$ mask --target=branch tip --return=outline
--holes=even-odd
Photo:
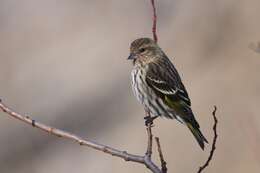
[[[153,11],[153,25],[152,29],[153,37],[154,40],[157,44],[158,39],[156,31],[157,29],[157,17],[155,4],[154,0],[151,0],[152,7]]]
[[[217,128],[218,120],[216,116],[217,106],[214,106],[214,111],[213,109],[212,115],[214,119],[214,123],[213,128],[214,135],[211,149],[210,153],[207,160],[206,161],[203,165],[199,167],[199,169],[197,173],[201,173],[205,168],[209,166],[209,164],[212,159],[216,148],[216,144],[218,135],[217,132]]]

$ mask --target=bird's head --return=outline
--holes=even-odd
[[[160,56],[162,52],[156,42],[149,38],[140,38],[135,40],[131,43],[130,50],[130,54],[128,58],[128,60],[132,60],[134,65],[138,65],[141,64],[143,65],[153,61]]]

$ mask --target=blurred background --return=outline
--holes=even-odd
[[[143,119],[144,114],[142,106],[138,104],[132,93],[130,79],[131,63],[127,61],[130,43],[135,39],[141,37],[151,37],[152,15],[150,0],[99,0],[95,1],[85,0],[22,0],[0,0],[0,96],[3,101],[19,113],[27,114],[39,121],[77,134],[89,139],[137,154],[144,154],[147,140]],[[260,38],[260,1],[226,0],[213,1],[201,0],[157,0],[159,44],[177,67],[192,100],[192,107],[203,132],[211,143],[213,134],[212,130],[213,120],[211,114],[214,105],[218,106],[217,116],[219,120],[217,149],[212,162],[206,171],[210,173],[225,172],[243,172],[258,173],[260,169],[260,120],[259,116],[260,88],[260,54],[253,50]],[[54,137],[16,120],[0,112],[0,173],[50,173],[93,172],[97,173],[132,172],[149,172],[144,166],[119,159],[85,147],[81,147],[70,141]],[[169,172],[195,172],[208,156],[210,144],[203,153],[187,128],[177,122],[164,119],[158,119],[153,130],[155,135],[160,137]],[[158,159],[156,150],[154,150],[154,159]]]

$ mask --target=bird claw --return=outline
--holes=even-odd
[[[144,117],[145,121],[145,126],[151,125],[152,128],[153,126],[153,121],[159,116],[155,116],[151,117],[152,116],[146,116]]]

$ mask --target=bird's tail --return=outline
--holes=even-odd
[[[202,149],[203,151],[204,149],[204,142],[208,143],[207,139],[205,138],[200,130],[198,125],[195,124],[197,123],[194,123],[186,122],[187,127],[188,127],[196,139],[198,143]]]

